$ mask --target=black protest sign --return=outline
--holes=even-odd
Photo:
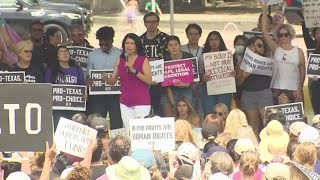
[[[75,61],[77,64],[79,66],[84,70],[86,71],[87,68],[88,54],[93,50],[90,48],[78,46],[69,46],[67,47],[71,56],[71,59]]]
[[[243,35],[248,39],[255,37],[263,37],[263,36],[262,32],[256,31],[246,31],[242,33],[244,34]],[[274,34],[273,33],[269,33],[269,34],[274,40]]]
[[[110,85],[108,84],[103,80],[102,79],[105,73],[108,77],[111,77],[113,72],[113,70],[91,70],[90,73],[90,75],[92,82],[91,86],[89,88],[89,94],[92,95],[112,94],[121,94],[120,89],[120,83],[119,78],[115,85]]]
[[[299,121],[303,121],[304,115],[304,110],[302,101],[297,103],[293,103],[280,105],[271,106],[267,106],[266,105],[265,110],[272,108],[278,109],[278,110],[282,112],[282,114],[286,117],[286,121],[285,125],[288,127],[294,122]]]
[[[198,82],[200,80],[199,71],[198,65],[198,61],[197,57],[193,57],[195,58],[191,58],[183,59],[184,60],[191,60],[192,62],[192,66],[194,78],[194,82]]]
[[[308,59],[307,70],[307,74],[310,78],[311,77],[315,76],[320,77],[320,70],[319,72],[320,64],[320,54],[310,54]]]
[[[38,84],[34,83],[30,84],[4,84],[6,83],[0,85],[0,115],[1,119],[0,124],[0,140],[1,142],[0,151],[45,151],[45,141],[48,141],[51,146],[53,139],[52,103],[52,89],[51,84]]]
[[[25,72],[23,71],[18,71],[16,72],[0,72],[0,83],[24,83],[25,81]]]
[[[86,111],[86,86],[72,85],[54,84],[53,83],[52,88],[53,96],[52,94],[53,108],[55,110],[67,110],[82,111]]]
[[[316,49],[307,49],[307,57],[311,56],[309,55],[312,54],[313,54],[315,50]]]

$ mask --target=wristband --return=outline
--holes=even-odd
[[[135,76],[136,74],[137,76],[138,72],[135,68],[134,71],[132,72]]]

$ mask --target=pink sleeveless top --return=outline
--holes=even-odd
[[[120,98],[120,102],[128,107],[143,105],[150,105],[149,85],[140,80],[137,76],[130,72],[126,72],[125,63],[125,59],[121,57],[119,63],[118,68],[118,72],[120,79],[120,84],[121,84],[120,88],[121,94]],[[143,73],[142,71],[142,67],[144,62],[146,58],[146,56],[138,56],[133,65],[133,66],[139,73]]]

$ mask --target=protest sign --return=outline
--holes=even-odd
[[[89,88],[89,94],[92,95],[112,94],[121,94],[120,89],[120,83],[119,78],[115,85],[111,85],[107,84],[103,79],[102,81],[103,74],[105,74],[109,77],[111,77],[113,72],[113,70],[91,70],[90,73],[90,75],[92,82],[91,86]]]
[[[186,60],[191,60],[192,62],[192,66],[194,78],[194,82],[196,82],[200,81],[199,71],[198,64],[198,58],[196,57],[192,57],[194,58],[183,59]]]
[[[311,56],[309,55],[312,54],[313,54],[315,50],[316,49],[307,49],[307,57]]]
[[[18,71],[16,72],[0,72],[0,83],[24,83],[25,81],[25,72],[23,71]]]
[[[82,111],[86,111],[86,86],[73,85],[53,84],[52,85],[52,90],[53,94],[52,98],[53,102],[53,109],[56,110],[67,110]]]
[[[78,46],[69,46],[67,47],[69,51],[71,57],[70,58],[75,61],[77,65],[81,67],[83,71],[87,71],[88,54],[93,50],[90,48]]]
[[[158,82],[163,82],[164,78],[164,61],[162,58],[161,60],[149,61],[152,75],[152,81],[156,82],[160,83]]]
[[[57,150],[73,155],[79,157],[84,158],[89,145],[92,141],[96,139],[97,131],[98,130],[93,129],[88,126],[86,126],[68,119],[61,117],[54,136],[54,140],[56,145]]]
[[[53,138],[52,103],[52,88],[51,84],[38,84],[34,83],[30,84],[26,83],[20,84],[8,84],[4,83],[0,85],[0,107],[0,115],[1,119],[0,124],[0,140],[1,142],[0,151],[45,151],[45,142],[48,141],[52,146]]]
[[[263,37],[263,36],[262,32],[256,31],[245,31],[244,30],[243,35],[248,39],[255,37]],[[269,33],[269,34],[274,40],[274,34],[273,33]]]
[[[308,170],[307,168],[300,164],[294,161],[291,161],[292,164],[296,167],[302,172],[306,175],[309,180],[319,180],[320,178],[319,174],[316,173],[316,172]]]
[[[305,23],[307,28],[309,28],[320,27],[320,0],[302,0],[302,5],[304,17]]]
[[[174,174],[179,165],[177,158],[177,151],[169,151],[168,154],[169,164],[170,172]]]
[[[268,5],[273,5],[281,3],[283,3],[283,0],[256,0],[262,2],[262,3],[266,3]]]
[[[320,64],[320,54],[310,54],[308,60],[307,68],[307,72],[306,74],[310,77],[318,77],[319,79],[320,75],[320,70],[319,72]]]
[[[164,63],[164,81],[162,82],[162,86],[170,86],[175,85],[178,83],[190,83],[194,82],[194,79],[192,61],[190,60],[176,60],[172,61],[168,61]]]
[[[217,52],[207,53],[203,54],[204,61],[205,67],[205,74],[210,76],[210,80],[206,82],[208,95],[215,95],[231,93],[237,92],[236,91],[235,79],[232,74],[234,72],[233,57],[231,51],[219,51],[221,52]]]
[[[128,137],[127,132],[125,128],[118,128],[120,129],[116,129],[110,130],[109,136],[110,134],[110,139],[111,139],[119,135],[121,136]]]
[[[246,48],[246,49],[240,69],[251,74],[255,74],[268,76],[272,76],[273,72],[273,68],[274,60],[272,59],[261,56],[255,53],[248,48]]]
[[[299,121],[303,121],[304,116],[304,112],[303,103],[301,102],[296,102],[298,103],[293,103],[280,105],[270,106],[266,106],[265,109],[266,110],[270,108],[274,108],[280,110],[285,117],[286,117],[286,121],[285,125],[288,127],[294,122]]]
[[[175,137],[174,118],[172,117],[167,118],[153,117],[154,118],[136,119],[129,119],[130,130],[131,148],[133,150],[138,149],[161,150],[166,150],[170,151],[175,149]]]

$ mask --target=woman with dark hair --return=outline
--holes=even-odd
[[[166,93],[162,94],[160,102],[163,108],[163,114],[166,118],[167,117],[173,116],[173,112],[175,105],[177,102],[177,100],[183,96],[190,102],[192,102],[192,88],[190,83],[183,83],[179,82],[177,83],[176,83],[172,86],[167,86],[166,89]],[[194,57],[193,55],[186,52],[181,51],[181,47],[180,40],[177,36],[169,36],[167,39],[168,54],[164,57],[164,61],[169,61],[180,60]]]
[[[115,62],[114,71],[111,77],[104,76],[103,78],[108,84],[113,85],[117,82],[119,76],[121,85],[120,89],[121,93],[120,98],[120,106],[121,114],[124,126],[128,131],[129,125],[129,119],[136,118],[142,118],[148,115],[151,109],[150,102],[149,86],[152,81],[150,66],[149,62],[146,56],[141,40],[137,35],[132,33],[128,33],[124,38],[122,42],[123,53],[120,55],[120,59]]]
[[[200,128],[200,122],[199,118],[197,114],[193,108],[191,104],[188,100],[188,99],[184,97],[180,97],[182,98],[178,99],[175,109],[175,119],[181,119],[186,120],[191,124],[192,128]]]
[[[59,84],[80,85],[85,85],[84,75],[82,69],[78,66],[76,64],[73,60],[70,59],[70,54],[66,46],[58,46],[57,48],[57,52],[55,56],[55,60],[47,69],[45,75],[45,82],[55,84]],[[76,111],[55,110],[53,111],[54,121],[55,130],[58,124],[60,117],[71,119],[73,115],[77,113]]]
[[[204,115],[205,116],[211,113],[213,109],[214,106],[219,103],[223,103],[227,106],[230,111],[231,109],[231,101],[232,95],[231,93],[227,94],[213,95],[208,95],[207,88],[205,82],[209,80],[210,76],[205,74],[204,63],[204,61],[202,57],[199,62],[199,72],[201,79],[201,83],[203,81],[201,98]],[[226,51],[227,49],[223,39],[220,33],[216,31],[212,31],[208,35],[204,45],[203,52],[204,53]]]
[[[236,79],[237,85],[242,87],[242,94],[240,102],[241,108],[245,113],[249,124],[252,128],[257,136],[258,135],[259,129],[259,116],[262,120],[265,113],[265,106],[269,106],[273,105],[272,92],[270,88],[271,76],[252,74],[246,72],[241,69],[239,69],[236,75]],[[259,56],[266,57],[267,51],[267,47],[262,37],[253,37],[248,40],[246,47],[252,51]]]
[[[45,58],[44,62],[45,60],[47,67],[51,66],[56,60],[55,58],[57,53],[57,47],[60,43],[61,45],[61,33],[58,28],[54,28],[54,27],[46,30],[44,39],[45,49],[45,54],[44,52]]]

